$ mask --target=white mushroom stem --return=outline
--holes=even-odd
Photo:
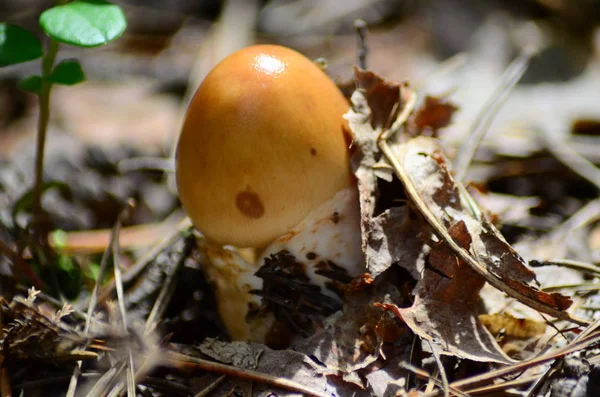
[[[303,264],[306,274],[312,283],[321,287],[321,293],[336,299],[341,298],[326,285],[333,280],[323,275],[317,274],[321,269],[333,267],[350,279],[365,272],[361,247],[359,202],[356,187],[341,190],[331,199],[314,210],[296,226],[268,246],[254,264],[247,261],[233,248],[215,246],[202,239],[199,243],[202,252],[206,257],[205,273],[214,286],[222,321],[233,339],[263,342],[274,321],[273,315],[269,313],[247,319],[248,311],[260,307],[262,298],[249,291],[263,289],[263,280],[254,275],[270,255],[285,250],[295,257],[297,262]]]
[[[269,255],[285,250],[294,256],[298,262],[305,264],[307,275],[313,283],[320,286],[323,293],[333,297],[338,297],[335,293],[326,288],[326,283],[332,280],[317,273],[323,264],[331,264],[345,271],[346,275],[352,278],[364,273],[365,269],[361,246],[359,199],[357,189],[353,187],[339,191],[333,198],[314,210],[296,226],[287,233],[268,246],[257,263],[262,264]]]

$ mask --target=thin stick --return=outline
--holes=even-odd
[[[530,62],[531,58],[535,55],[535,51],[531,49],[525,49],[521,55],[511,63],[501,77],[499,84],[478,115],[470,129],[469,136],[460,149],[454,166],[455,178],[458,182],[463,182],[469,166],[475,155],[475,153],[499,110],[505,102],[512,89],[520,79],[526,70]]]
[[[191,221],[186,216],[178,225],[173,227],[173,231],[168,234],[151,248],[151,249],[123,274],[123,283],[126,284],[130,282],[139,276],[151,262],[155,259],[158,254],[179,239],[182,232],[191,226]],[[98,293],[100,300],[104,300],[113,294],[115,287],[115,283],[113,279]]]
[[[93,315],[98,299],[100,284],[104,279],[108,266],[111,251],[113,246],[118,243],[118,236],[124,211],[122,211],[112,229],[110,238],[111,244],[104,253],[101,260],[97,279],[91,294],[86,314],[87,317],[84,329],[84,335],[88,336]],[[67,397],[74,397],[76,390],[79,376],[81,372],[82,361],[80,359],[75,366],[71,379],[67,393]]]
[[[358,64],[361,69],[366,70],[367,68],[367,61],[368,49],[366,43],[366,39],[367,25],[365,21],[361,19],[354,20],[354,28],[356,29],[357,37],[357,48]]]
[[[539,134],[546,148],[560,161],[566,166],[582,177],[590,182],[600,189],[600,170],[591,162],[577,152],[566,140],[562,138],[560,134],[555,131],[547,130]]]
[[[50,98],[52,83],[48,80],[52,73],[59,46],[59,43],[50,37],[47,51],[42,60],[42,83],[39,95],[39,112],[35,164],[35,177],[33,193],[33,214],[34,232],[40,237],[44,235],[43,231],[37,229],[41,223],[42,213],[41,201],[43,182],[43,168],[44,162],[45,144],[50,115]]]
[[[450,388],[464,389],[470,385],[479,385],[485,382],[489,382],[495,379],[515,373],[522,372],[528,369],[566,356],[573,353],[584,349],[600,342],[600,333],[596,332],[594,334],[547,354],[522,362],[509,366],[486,372],[486,373],[457,381],[450,384]],[[437,397],[441,394],[437,391],[423,395],[422,397]]]
[[[560,260],[538,261],[536,260],[528,262],[530,266],[533,267],[558,266],[575,270],[582,272],[600,276],[600,268],[591,264],[584,262],[566,259],[558,259]]]
[[[398,365],[407,371],[408,371],[408,375],[413,374],[422,379],[427,380],[432,382],[439,387],[442,388],[444,387],[441,381],[435,378],[426,371],[415,366],[409,363],[402,362]],[[459,390],[448,387],[448,390],[453,394],[460,397],[469,397],[469,395]],[[405,383],[408,385],[408,382]]]
[[[114,227],[114,231],[111,237],[111,248],[113,259],[113,270],[116,288],[118,305],[121,316],[122,326],[125,335],[129,334],[128,327],[127,314],[125,306],[125,302],[120,264],[120,253],[119,238],[122,225],[129,217],[134,206],[133,200],[129,200],[125,208],[119,215]],[[128,357],[126,373],[127,397],[135,397],[135,371],[133,353],[129,345],[127,348]]]
[[[441,360],[440,356],[432,342],[428,340],[429,345],[433,356],[437,366],[438,370],[442,383],[442,388],[444,392],[444,397],[449,397],[450,393],[449,385],[448,380],[445,369]]]
[[[317,397],[328,397],[328,395],[311,389],[299,383],[286,379],[250,370],[242,369],[227,365],[197,358],[171,351],[165,351],[163,357],[169,364],[179,368],[184,367],[190,369],[196,368],[211,372],[234,376],[239,378],[258,382],[310,396]]]

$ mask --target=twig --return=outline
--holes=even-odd
[[[442,362],[438,352],[432,342],[428,340],[429,345],[433,356],[437,366],[442,382],[442,388],[444,392],[444,397],[449,397],[450,393],[448,379]]]
[[[499,84],[478,115],[470,129],[469,136],[460,149],[454,165],[455,179],[460,182],[463,182],[470,164],[475,155],[476,151],[484,137],[497,113],[500,109],[507,99],[510,92],[525,72],[531,59],[536,52],[531,49],[525,49],[519,57],[510,64],[502,76]]]
[[[160,241],[156,244],[141,258],[123,274],[123,283],[126,284],[138,277],[151,262],[155,259],[157,255],[180,238],[180,234],[191,227],[191,221],[186,216],[177,226],[173,227],[172,232],[168,234]],[[113,279],[109,284],[103,287],[98,294],[100,300],[105,300],[115,292],[115,283]]]
[[[581,208],[561,225],[551,232],[551,235],[560,239],[574,230],[585,226],[599,219],[600,219],[600,197],[589,202]]]
[[[533,383],[539,376],[532,376],[525,378],[521,379],[517,379],[509,381],[503,381],[502,383],[479,387],[471,389],[465,390],[465,394],[469,396],[481,394],[492,395],[496,393],[504,391],[508,389],[515,388]]]
[[[186,253],[182,255],[180,260],[176,263],[170,274],[168,274],[162,285],[158,296],[155,301],[151,311],[146,320],[144,333],[147,333],[154,329],[158,320],[164,313],[170,301],[170,298],[174,292],[177,285],[177,276],[184,263],[184,259],[188,257],[187,253],[191,250],[191,244],[187,244],[184,248]]]
[[[108,371],[105,372],[105,373],[94,385],[91,390],[87,393],[86,397],[98,397],[105,396],[107,393],[109,388],[114,382],[125,367],[126,363],[124,360],[112,366]]]
[[[560,161],[566,166],[579,175],[593,184],[600,190],[600,170],[591,162],[577,152],[558,132],[548,129],[538,134],[547,149]]]
[[[96,281],[90,297],[86,314],[87,317],[84,329],[84,335],[88,336],[94,311],[98,300],[100,284],[104,279],[108,266],[111,251],[113,246],[118,243],[118,235],[124,215],[122,214],[129,208],[127,208],[120,213],[111,232],[110,240],[111,244],[107,250],[104,253],[101,260],[100,267]],[[75,366],[71,379],[66,397],[74,397],[76,391],[79,375],[81,372],[82,361],[80,359]]]
[[[361,19],[354,20],[354,28],[356,29],[357,39],[357,48],[358,64],[361,69],[366,70],[367,68],[367,61],[368,49],[366,43],[367,25],[365,21]]]
[[[237,377],[243,379],[264,383],[272,386],[315,397],[327,397],[328,395],[316,391],[296,382],[286,379],[250,370],[242,369],[227,365],[197,358],[171,351],[164,351],[163,354],[165,360],[170,364],[179,368],[183,367],[189,369],[195,368]]]
[[[589,273],[600,277],[600,268],[591,264],[584,262],[566,259],[558,259],[560,260],[541,261],[533,260],[528,263],[532,267],[558,266],[575,270],[586,273]]]
[[[418,377],[425,380],[431,381],[439,387],[444,389],[442,382],[435,378],[430,374],[424,370],[420,369],[409,363],[401,362],[398,366],[408,371],[408,374],[414,374]],[[448,390],[457,396],[464,397],[468,397],[468,394],[456,389],[454,389],[448,386]],[[408,384],[408,382],[405,383]]]
[[[194,395],[194,397],[205,397],[210,393],[220,384],[226,379],[226,375],[222,375],[219,377],[214,381],[208,385],[201,391]]]
[[[490,382],[495,379],[515,373],[521,372],[535,366],[541,365],[554,360],[584,349],[600,342],[600,333],[597,332],[550,353],[522,362],[518,363],[502,368],[490,371],[483,374],[474,376],[451,383],[449,387],[463,390],[470,385],[479,385],[485,382]],[[439,391],[435,391],[424,395],[421,397],[437,397],[440,395]]]
[[[117,299],[121,316],[123,330],[125,335],[129,334],[128,327],[127,314],[125,306],[125,301],[120,267],[120,254],[119,237],[122,224],[129,218],[134,206],[134,201],[130,199],[127,204],[125,209],[120,213],[114,227],[114,231],[111,237],[111,243],[110,248],[113,258],[113,269],[117,295]],[[135,397],[135,371],[133,353],[128,345],[127,350],[128,356],[126,372],[127,397]]]

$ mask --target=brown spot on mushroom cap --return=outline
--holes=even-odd
[[[265,209],[260,197],[257,193],[253,192],[248,188],[248,189],[237,194],[236,199],[236,206],[242,213],[248,217],[255,219],[260,218],[264,215]]]
[[[317,154],[317,150],[315,148],[311,147],[310,149],[310,153],[312,156],[316,156]]]

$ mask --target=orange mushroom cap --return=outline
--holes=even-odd
[[[263,247],[295,226],[312,210],[333,197],[335,193],[351,184],[348,144],[345,135],[345,123],[342,116],[350,107],[337,87],[323,71],[301,54],[288,48],[272,45],[257,45],[236,52],[219,63],[206,77],[190,104],[178,144],[176,156],[177,184],[182,205],[199,231],[214,242],[242,247]]]

